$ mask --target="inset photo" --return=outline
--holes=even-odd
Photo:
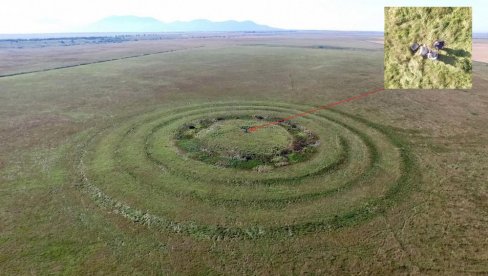
[[[472,9],[468,7],[385,7],[384,64],[385,68],[384,72],[385,84],[385,89],[470,89],[472,85]]]

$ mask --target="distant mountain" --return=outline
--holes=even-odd
[[[200,19],[186,22],[180,21],[165,23],[151,17],[123,16],[111,16],[100,20],[84,28],[79,31],[86,32],[205,32],[228,31],[266,31],[279,30],[265,25],[260,25],[250,21],[236,21],[232,20],[219,22],[216,22],[204,19]]]

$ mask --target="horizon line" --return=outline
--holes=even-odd
[[[247,30],[225,31],[164,31],[158,32],[150,31],[130,32],[132,31],[109,32],[96,32],[98,31],[88,32],[69,31],[63,32],[29,32],[7,33],[0,33],[0,36],[15,35],[39,35],[72,34],[163,34],[165,33],[170,34],[193,33],[230,33],[234,32],[241,33],[259,33],[282,32],[351,32],[376,33],[380,33],[384,34],[384,31],[372,30],[348,30],[326,29],[285,29],[277,28],[274,30]],[[488,31],[475,31],[477,32],[472,32],[472,34],[488,34]]]
[[[166,33],[170,34],[187,33],[230,33],[234,32],[245,33],[259,33],[282,32],[363,32],[384,33],[384,31],[370,30],[344,30],[322,29],[287,29],[275,28],[275,30],[246,30],[224,31],[162,31],[160,32],[148,31],[130,32],[132,31],[108,32],[99,32],[95,31],[91,32],[76,31],[56,32],[30,32],[8,33],[0,33],[0,35],[43,35],[66,34],[161,34]]]

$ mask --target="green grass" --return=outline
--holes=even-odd
[[[291,135],[283,128],[279,126],[273,126],[254,133],[250,135],[244,131],[251,126],[260,124],[260,121],[256,120],[243,120],[237,119],[235,120],[225,120],[212,125],[207,129],[200,131],[196,136],[203,144],[211,150],[215,149],[216,150],[231,151],[234,149],[252,154],[257,154],[261,153],[266,154],[273,154],[276,149],[287,148],[292,141]]]
[[[296,163],[298,159],[305,160],[316,152],[317,137],[311,132],[291,122],[286,122],[269,126],[252,133],[248,131],[249,127],[276,122],[279,118],[267,118],[266,120],[261,116],[257,119],[250,115],[243,116],[220,116],[213,119],[201,119],[195,122],[189,122],[179,129],[175,138],[176,145],[182,150],[188,152],[189,157],[221,167],[230,167],[251,169],[255,168],[261,172],[268,171],[274,167],[286,166],[290,163]]]
[[[154,43],[204,47],[190,50],[10,77],[0,79],[0,275],[47,274],[87,275],[96,274],[126,275],[191,274],[371,274],[378,275],[411,274],[453,274],[486,273],[488,269],[484,252],[486,221],[486,162],[488,67],[474,62],[474,91],[383,91],[369,97],[291,120],[297,125],[319,137],[316,152],[289,165],[256,171],[245,166],[221,167],[190,157],[192,150],[198,151],[200,144],[176,138],[181,128],[197,122],[208,128],[208,119],[227,117],[251,119],[258,115],[268,118],[284,118],[317,106],[345,99],[381,86],[383,77],[383,51],[378,45],[355,38],[331,38],[306,34],[286,37],[234,38],[225,42],[208,40],[158,41]],[[240,134],[233,126],[230,133],[217,131],[222,143],[233,142],[233,147],[262,146],[258,141],[284,146],[287,135],[303,136],[284,126],[261,133],[255,141],[237,140]]]
[[[458,7],[454,8],[429,7],[385,7],[385,87],[390,89],[409,88],[461,88],[466,89],[472,87],[472,63],[471,59],[472,45],[472,12],[471,8]],[[436,61],[425,59],[418,55],[414,55],[409,48],[412,43],[425,44],[433,50],[433,42],[438,39],[445,40],[445,48],[439,52],[440,56]]]
[[[404,191],[409,189],[402,179],[409,179],[415,175],[410,167],[402,174],[401,169],[403,161],[385,134],[354,119],[342,119],[338,115],[318,116],[313,120],[302,120],[299,124],[323,134],[324,142],[328,136],[336,137],[337,133],[332,131],[332,126],[355,147],[348,150],[349,154],[367,151],[366,155],[350,157],[341,166],[326,170],[327,164],[320,160],[317,172],[309,173],[303,168],[311,167],[316,160],[331,157],[327,155],[329,145],[324,143],[317,151],[326,153],[316,158],[281,168],[273,174],[261,174],[240,170],[247,167],[242,165],[227,169],[219,169],[197,161],[185,160],[172,144],[172,127],[188,126],[199,114],[220,116],[227,114],[238,117],[244,114],[267,113],[274,109],[288,109],[289,113],[302,109],[298,106],[257,102],[247,104],[225,103],[215,106],[192,106],[181,111],[173,110],[129,121],[114,129],[101,132],[93,144],[86,149],[89,154],[81,158],[86,169],[82,169],[85,190],[100,204],[133,221],[170,231],[187,233],[193,236],[217,239],[275,237],[332,229],[373,217],[375,212],[379,212],[386,193],[400,185]],[[147,160],[135,161],[132,156],[144,154],[144,143],[157,157],[157,162],[146,156]],[[237,187],[228,185],[237,176],[242,176],[242,185]],[[261,208],[251,208],[250,202],[254,202]],[[155,143],[145,142],[150,135]],[[156,131],[152,131],[154,125],[161,128]],[[170,169],[158,170],[159,165]],[[328,132],[320,132],[324,125]],[[250,182],[254,183],[254,187],[248,187]],[[110,151],[118,152],[116,157]],[[282,202],[289,202],[285,207]],[[344,219],[350,221],[345,225]],[[341,143],[334,146],[345,146]],[[135,130],[127,133],[127,129]]]

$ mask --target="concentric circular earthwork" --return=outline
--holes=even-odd
[[[214,238],[251,238],[296,235],[339,228],[359,223],[373,217],[407,195],[417,179],[415,165],[407,144],[388,128],[342,112],[327,110],[248,133],[247,128],[302,112],[309,108],[297,105],[260,102],[233,102],[190,106],[170,110],[154,111],[123,120],[114,126],[99,130],[85,144],[81,151],[79,168],[83,181],[82,187],[100,204],[136,222],[161,230]]]

